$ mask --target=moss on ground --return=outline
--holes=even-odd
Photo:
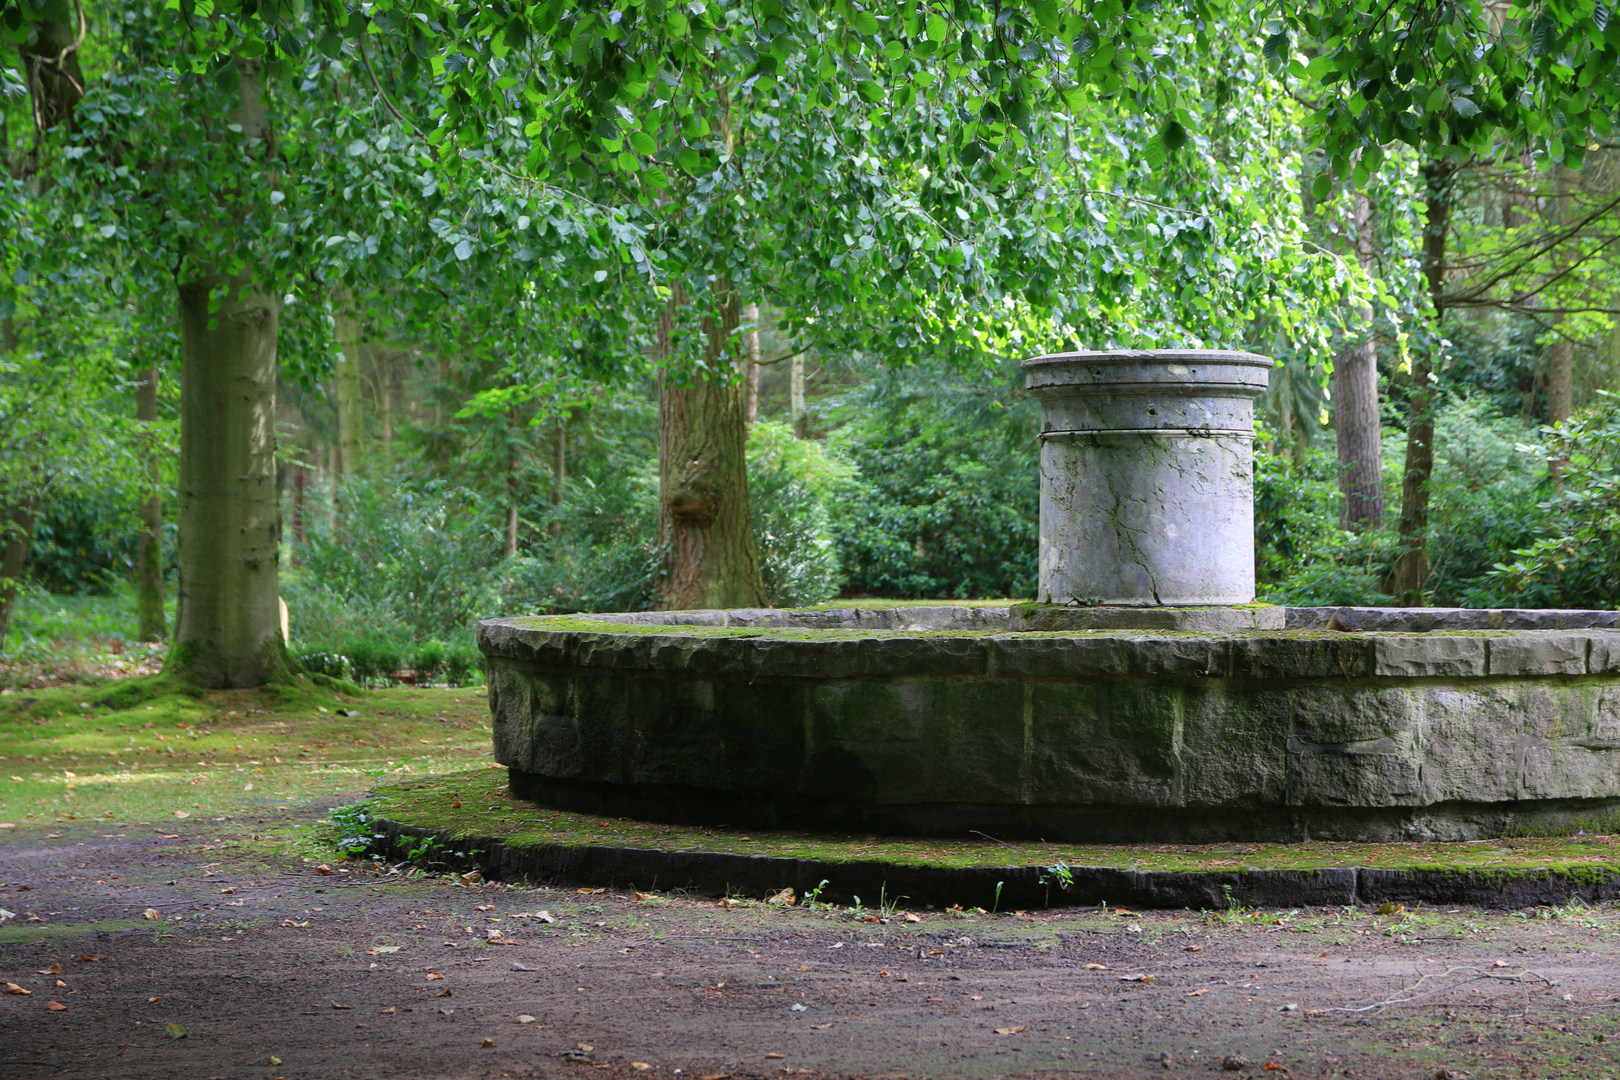
[[[451,841],[491,837],[513,847],[610,845],[673,851],[701,850],[842,862],[870,861],[948,867],[999,866],[1097,866],[1145,870],[1325,869],[1333,867],[1481,871],[1507,876],[1553,870],[1604,879],[1620,869],[1620,836],[1588,836],[1572,838],[1515,838],[1459,843],[1337,843],[1177,845],[1082,845],[884,837],[687,827],[556,811],[510,796],[504,776],[485,769],[384,784],[376,788],[376,814],[431,830]]]
[[[257,690],[195,691],[177,688],[162,675],[99,686],[0,693],[0,828],[4,837],[42,838],[89,821],[112,827],[162,823],[171,828],[228,813],[270,818],[269,828],[255,831],[271,844],[284,847],[289,838],[276,834],[275,812],[291,804],[352,797],[380,778],[436,773],[490,761],[487,703],[481,690],[395,688],[371,691],[306,678]],[[307,847],[307,831],[296,838]]]

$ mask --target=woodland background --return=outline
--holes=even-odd
[[[1248,348],[1278,360],[1258,415],[1256,533],[1261,598],[1279,603],[1614,607],[1620,604],[1620,264],[1620,154],[1610,138],[1619,32],[1600,3],[1498,8],[1408,2],[1376,13],[1209,4],[792,6],[719,0],[552,5],[3,3],[0,80],[0,514],[0,678],[23,684],[213,639],[187,618],[237,626],[248,653],[267,640],[265,596],[287,600],[294,661],[368,683],[410,668],[429,681],[472,679],[476,620],[502,614],[904,598],[1030,597],[1035,589],[1038,407],[1022,390],[1019,359],[1058,349],[1185,346]],[[252,461],[257,504],[199,480],[212,462]],[[224,685],[266,679],[262,663],[210,665],[185,651],[177,665]],[[274,556],[231,546],[254,529],[269,537]]]

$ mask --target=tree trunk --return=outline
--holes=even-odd
[[[683,290],[675,288],[659,323],[659,353],[666,370],[659,387],[660,542],[664,563],[658,586],[658,608],[666,610],[763,606],[765,602],[749,508],[746,461],[745,389],[743,380],[702,377],[680,386],[668,374],[675,311],[683,300]],[[712,302],[717,305],[704,321],[703,373],[721,373],[739,321],[739,303],[726,278],[714,282]]]
[[[344,307],[334,313],[334,329],[340,354],[335,358],[334,380],[336,403],[340,465],[344,479],[351,479],[359,475],[363,456],[363,440],[364,436],[361,374],[357,327],[351,313]],[[347,303],[347,296],[339,298]]]
[[[757,422],[759,385],[761,373],[760,361],[761,351],[758,323],[760,316],[758,305],[750,302],[743,310],[743,319],[749,328],[745,332],[747,357],[746,366],[745,423],[750,427]]]
[[[558,417],[555,434],[552,483],[550,501],[553,507],[560,507],[563,501],[566,478],[567,452],[567,416],[565,412]],[[554,516],[548,528],[554,538],[562,536],[562,522]]]
[[[504,557],[510,559],[515,557],[517,552],[519,512],[518,502],[519,490],[516,450],[509,449],[506,473],[506,485],[508,502],[505,531]]]
[[[1551,344],[1548,351],[1548,419],[1551,424],[1559,424],[1569,419],[1573,411],[1573,344],[1566,338],[1560,338]]]
[[[1434,409],[1431,352],[1426,348],[1415,355],[1412,364],[1408,433],[1399,524],[1400,552],[1386,582],[1386,591],[1393,595],[1398,605],[1421,606],[1428,575],[1427,546],[1428,512],[1433,465]],[[1443,324],[1447,240],[1455,165],[1431,160],[1421,167],[1425,186],[1425,218],[1422,266],[1429,291],[1433,315],[1432,339],[1438,342]]]
[[[296,564],[298,558],[297,552],[307,544],[307,504],[308,470],[302,465],[295,465],[293,469],[292,532],[293,557]]]
[[[245,276],[227,279],[203,275],[178,284],[182,353],[179,513],[180,604],[175,641],[164,669],[206,688],[255,687],[285,674],[288,664],[280,626],[278,587],[279,510],[276,485],[275,439],[277,302]],[[237,60],[243,71],[239,103],[229,118],[248,133],[263,133],[263,107],[254,63]],[[223,294],[217,310],[209,312],[210,293],[218,286]]]
[[[157,391],[159,372],[155,364],[141,371],[136,394],[136,419],[145,429],[142,444],[146,492],[140,508],[141,527],[138,539],[137,560],[137,601],[138,633],[142,641],[162,641],[168,636],[164,608],[164,581],[162,551],[163,508],[161,493],[161,465],[152,428],[157,418]]]
[[[72,127],[74,108],[84,96],[84,79],[77,55],[80,27],[52,19],[33,22],[34,39],[19,46],[24,78],[27,82],[36,131],[44,132],[65,123]]]
[[[2,651],[16,597],[21,584],[23,572],[30,549],[40,501],[38,494],[32,494],[21,504],[0,517],[0,587],[0,651]]]
[[[795,436],[802,439],[808,437],[808,420],[806,411],[805,361],[802,354],[793,357],[790,363],[790,416]]]
[[[1379,406],[1376,344],[1372,337],[1372,310],[1364,307],[1356,313],[1368,336],[1360,342],[1347,343],[1335,357],[1331,388],[1334,402],[1334,418],[1343,505],[1340,527],[1358,532],[1380,527],[1386,512],[1382,481],[1381,420]],[[1355,251],[1363,268],[1368,267],[1372,259],[1370,202],[1364,192],[1357,192],[1354,205]]]

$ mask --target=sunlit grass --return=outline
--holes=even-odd
[[[0,694],[0,822],[12,836],[44,834],[68,822],[102,821],[115,825],[166,825],[227,815],[271,815],[296,805],[356,795],[383,777],[400,778],[466,768],[490,759],[487,707],[479,689],[397,689],[341,693],[306,685],[292,690],[211,692],[198,697],[165,692],[126,709],[104,699],[119,688],[112,685]]]

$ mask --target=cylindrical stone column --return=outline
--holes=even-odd
[[[1245,604],[1254,600],[1253,483],[1253,399],[1265,389],[1273,360],[1253,353],[1199,350],[1144,350],[1051,354],[1023,361],[1028,387],[1043,404],[1038,602],[1058,605],[1176,606]]]

